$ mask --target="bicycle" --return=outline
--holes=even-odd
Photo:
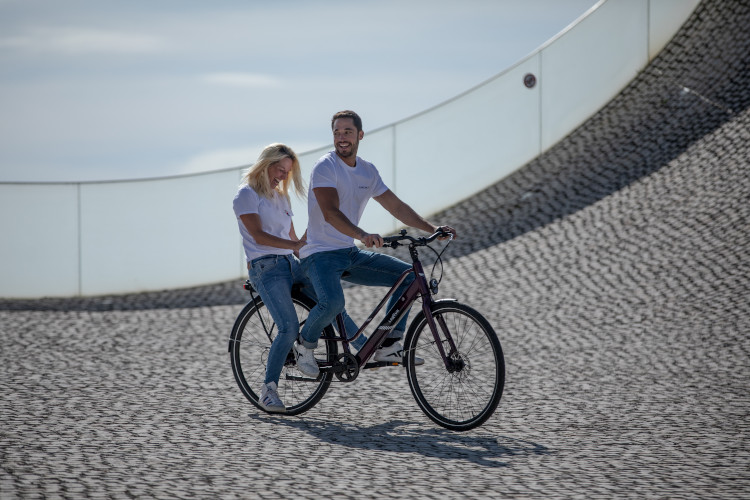
[[[464,431],[480,426],[494,413],[501,399],[505,381],[505,363],[501,345],[490,323],[476,310],[453,299],[434,300],[442,275],[441,255],[428,245],[440,236],[452,236],[439,230],[428,237],[414,238],[403,229],[398,235],[383,238],[385,247],[397,248],[407,241],[413,266],[403,273],[352,338],[346,334],[341,313],[335,318],[338,334],[330,324],[323,330],[315,356],[321,369],[318,378],[307,377],[297,370],[293,353],[288,354],[278,385],[279,392],[287,406],[286,415],[298,415],[310,409],[321,400],[335,377],[341,382],[353,382],[362,370],[394,365],[399,363],[369,361],[386,338],[388,333],[421,297],[421,309],[412,320],[404,339],[404,363],[411,392],[420,408],[434,423],[451,430]],[[264,380],[267,356],[275,334],[275,326],[260,297],[256,295],[250,282],[246,281],[243,287],[251,292],[251,299],[242,310],[234,323],[229,342],[229,351],[233,373],[242,392],[251,403],[262,410],[255,390]],[[364,333],[398,287],[411,272],[416,277],[355,355],[351,353],[350,343]],[[428,283],[416,248],[426,246],[438,256],[432,269],[441,264],[440,280],[431,275]],[[292,296],[301,326],[315,302],[295,287]],[[415,357],[424,358],[424,364],[414,365]],[[339,342],[344,352],[337,352]]]

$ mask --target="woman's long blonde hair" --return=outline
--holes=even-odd
[[[296,195],[300,198],[305,198],[305,187],[302,179],[299,161],[293,150],[289,147],[281,143],[274,143],[265,147],[255,164],[248,168],[242,179],[242,185],[247,184],[255,190],[258,194],[267,198],[272,198],[273,193],[267,172],[270,167],[287,157],[293,160],[292,168],[287,178],[277,186],[276,190],[289,201],[289,191],[290,183],[293,184]]]

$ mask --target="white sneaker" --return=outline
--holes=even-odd
[[[277,389],[277,385],[275,382],[271,382],[262,386],[259,401],[260,405],[268,412],[277,413],[286,411],[285,406],[278,395]]]
[[[303,346],[296,341],[293,347],[295,355],[297,367],[303,374],[313,378],[317,378],[320,372],[318,365],[314,357],[314,350]]]
[[[378,362],[382,361],[404,364],[404,355],[403,348],[400,342],[397,342],[387,347],[382,347],[377,350],[374,357],[374,361]],[[424,364],[424,359],[415,356],[414,361],[415,366]]]

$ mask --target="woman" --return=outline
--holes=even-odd
[[[233,206],[242,238],[247,261],[250,281],[261,297],[277,326],[278,332],[271,346],[267,362],[265,380],[261,389],[259,403],[268,412],[285,412],[285,407],[277,392],[278,381],[287,355],[298,336],[299,323],[291,297],[292,284],[307,281],[295,255],[306,242],[297,238],[293,224],[289,193],[291,183],[298,197],[305,197],[299,162],[294,152],[285,144],[275,143],[266,147],[259,156],[258,161],[247,170],[233,202]]]
[[[306,244],[305,238],[298,239],[293,226],[289,194],[291,184],[298,197],[305,197],[299,162],[293,150],[284,144],[274,143],[264,149],[255,164],[250,167],[243,177],[240,187],[233,201],[233,206],[242,238],[247,262],[250,281],[261,297],[276,324],[278,332],[272,343],[267,361],[265,378],[260,394],[259,403],[268,412],[284,412],[286,409],[278,394],[278,383],[287,355],[297,339],[299,332],[299,323],[291,297],[291,291],[293,283],[303,283],[310,296],[314,298],[313,289],[295,254]],[[310,351],[307,358],[295,350],[298,369],[308,376],[317,376],[318,366]],[[342,311],[347,331],[354,333],[358,328],[346,313]],[[363,345],[367,337],[362,335],[351,344],[358,349]]]

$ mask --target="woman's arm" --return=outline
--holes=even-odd
[[[289,236],[292,241],[296,241],[302,243],[300,247],[305,245],[307,243],[306,240],[306,230],[305,232],[301,238],[297,238],[293,223],[292,221],[290,228],[290,231]],[[294,251],[294,255],[299,258],[300,257],[299,253],[299,249],[295,249]]]
[[[298,251],[307,242],[296,240],[295,232],[292,224],[290,231],[290,239],[286,239],[275,236],[263,231],[261,219],[258,214],[242,214],[240,219],[247,230],[253,238],[258,244],[278,248]]]

